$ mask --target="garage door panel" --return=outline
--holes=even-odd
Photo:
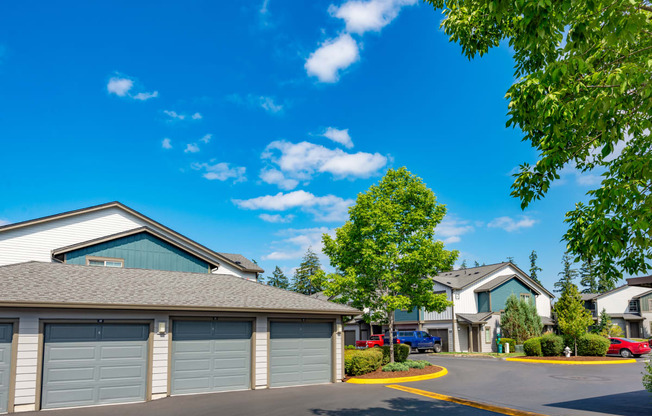
[[[13,324],[0,324],[0,413],[6,412],[8,407],[9,388],[11,367],[12,348]]]
[[[251,348],[252,326],[250,321],[174,321],[173,325],[172,358],[172,394],[198,393],[249,389],[251,382]]]
[[[332,323],[271,322],[270,334],[271,338],[270,348],[271,386],[274,387],[309,384],[326,383],[331,381],[332,367]]]
[[[43,375],[41,400],[43,409],[113,403],[125,403],[145,400],[147,373],[149,324],[99,324],[46,324],[43,363]]]

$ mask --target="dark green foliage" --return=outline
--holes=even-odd
[[[568,336],[572,337],[574,341],[572,345],[568,345],[573,347],[576,355],[578,355],[578,351],[577,340],[586,333],[588,328],[593,324],[593,319],[591,313],[585,308],[577,287],[574,283],[569,283],[564,289],[559,299],[554,305],[553,310],[556,316],[558,326],[561,333]]]
[[[583,356],[605,356],[608,350],[610,343],[608,338],[595,334],[585,334],[578,339],[578,355]]]
[[[290,284],[288,278],[284,274],[280,268],[276,266],[272,276],[268,278],[266,284],[270,286],[278,287],[284,289],[289,289]]]
[[[642,372],[643,377],[642,381],[643,385],[648,392],[652,393],[652,361],[648,361],[646,365],[645,366],[643,373]]]
[[[410,367],[405,363],[397,362],[393,362],[395,363],[389,363],[383,366],[382,371],[386,372],[409,371]]]
[[[529,257],[530,261],[530,277],[534,280],[539,283],[541,283],[538,277],[538,272],[542,271],[542,269],[541,268],[537,266],[536,262],[538,257],[537,252],[533,250],[530,255]]]
[[[467,264],[466,259],[463,259],[462,263],[460,265],[460,269],[467,269]]]
[[[541,351],[543,356],[561,356],[563,351],[564,345],[563,337],[553,334],[544,334],[540,339]]]
[[[573,284],[574,279],[579,275],[577,270],[572,268],[572,259],[569,254],[564,254],[562,260],[563,268],[562,272],[557,273],[560,277],[559,281],[554,283],[554,292],[562,292],[569,286],[567,285]]]
[[[345,348],[345,350],[355,350],[356,348],[356,346],[352,345],[346,345]]]
[[[365,374],[376,370],[381,367],[383,358],[382,352],[375,348],[360,350],[345,350],[345,371],[347,375],[355,376]]]
[[[612,326],[610,317],[607,313],[605,308],[603,308],[599,316],[598,322],[592,327],[591,331],[592,333],[601,335],[606,337],[609,336],[609,330]]]
[[[540,337],[531,338],[524,342],[523,346],[525,354],[528,356],[542,356],[542,351],[541,346]]]
[[[515,257],[509,256],[506,259],[506,261],[515,265],[516,265],[514,258]]]
[[[501,326],[504,330],[506,335],[515,340],[518,345],[525,340],[533,337],[541,335],[542,327],[542,322],[535,305],[533,301],[520,300],[515,294],[511,294],[506,301],[505,310],[501,317]]]
[[[300,265],[295,271],[292,289],[293,291],[307,295],[311,295],[323,290],[321,280],[324,275],[318,256],[311,248],[309,248],[304,256]]]
[[[406,361],[409,355],[410,351],[410,347],[406,345],[402,344],[394,344],[394,361],[401,363]],[[390,349],[388,345],[384,345],[382,348],[383,358],[383,364],[390,363]]]
[[[516,341],[514,339],[510,338],[501,338],[501,340],[500,342],[503,347],[503,352],[505,352],[506,351],[505,344],[509,344],[510,348],[510,353],[515,352]]]
[[[407,364],[409,368],[415,368],[422,369],[426,367],[431,365],[431,363],[425,360],[407,360],[406,359],[405,364]]]
[[[480,265],[478,261],[474,261],[474,267],[480,267]]]

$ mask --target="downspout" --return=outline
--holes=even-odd
[[[453,352],[456,352],[456,341],[457,335],[456,337],[457,329],[457,324],[454,305],[455,307],[454,298],[454,289],[451,288],[451,302],[453,302],[453,304],[451,308],[452,315],[451,319],[452,319],[453,344],[452,346]]]

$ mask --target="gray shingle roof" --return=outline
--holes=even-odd
[[[476,292],[482,292],[489,291],[503,284],[512,279],[516,279],[524,284],[534,291],[537,295],[541,292],[532,285],[519,276],[515,274],[512,275],[508,275],[502,276],[496,279],[494,279],[480,286],[473,291]]]
[[[459,289],[464,287],[511,263],[504,262],[501,263],[465,269],[455,270],[443,273],[433,277],[435,281],[454,288]]]
[[[592,300],[598,297],[600,295],[593,293],[582,293],[581,295],[580,293],[581,299],[581,300],[585,301]]]
[[[467,321],[470,323],[482,323],[487,322],[488,318],[492,316],[493,312],[482,312],[484,313],[468,314],[464,314],[460,313],[456,314],[457,318],[460,319]]]
[[[177,272],[141,269],[111,268],[37,262],[27,262],[0,267],[0,306],[40,306],[141,309],[226,311],[273,311],[295,313],[322,313],[348,315],[358,315],[361,311],[347,306],[325,301],[229,275]]]
[[[220,255],[250,271],[264,272],[265,271],[252,261],[240,254],[217,252]]]

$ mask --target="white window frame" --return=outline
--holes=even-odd
[[[524,300],[528,302],[531,302],[531,294],[529,293],[520,293],[519,300]]]
[[[491,327],[487,325],[485,325],[484,330],[485,340],[485,344],[491,344],[492,340]]]
[[[628,310],[630,312],[636,312],[636,313],[640,312],[640,307],[638,300],[631,300],[629,301]],[[632,310],[632,305],[635,305],[635,308],[633,309]]]
[[[124,259],[120,258],[101,257],[93,256],[86,256],[86,265],[94,267],[107,267],[120,268],[124,268]],[[119,263],[121,266],[111,265],[107,265],[107,263]],[[102,264],[91,264],[91,262],[102,262]]]

